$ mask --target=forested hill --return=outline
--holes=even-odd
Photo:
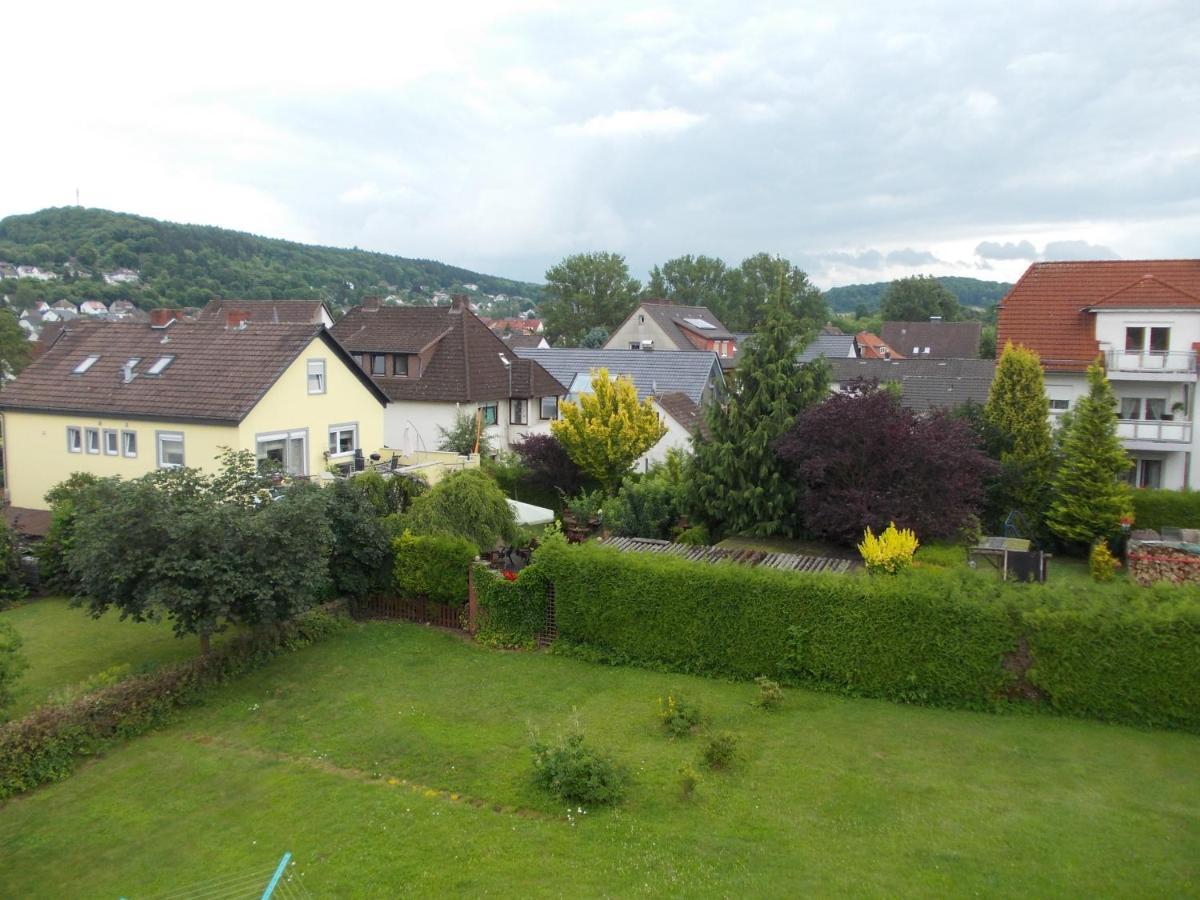
[[[0,219],[0,263],[36,266],[59,276],[55,280],[19,282],[22,295],[36,293],[47,300],[129,299],[141,306],[200,306],[214,297],[324,299],[335,305],[357,302],[362,296],[398,294],[420,301],[438,291],[455,291],[474,284],[480,294],[500,294],[537,300],[542,292],[539,285],[489,276],[439,262],[358,250],[307,245],[209,226],[184,225],[107,210],[63,207]],[[107,284],[104,275],[120,270],[137,272],[136,280]]]
[[[957,296],[961,305],[969,307],[988,308],[998,303],[1013,285],[1009,283],[988,281],[968,277],[954,276],[939,276],[936,280]],[[843,312],[852,313],[861,306],[869,314],[879,310],[881,299],[891,282],[878,282],[869,284],[859,284],[833,288],[823,292],[827,302],[835,313]]]

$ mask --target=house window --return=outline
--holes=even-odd
[[[1120,400],[1119,418],[1123,420],[1135,420],[1140,419],[1142,403],[1141,398],[1122,397]]]
[[[137,458],[137,435],[136,431],[126,430],[121,432],[122,450],[122,454],[126,457],[133,458]]]
[[[634,350],[641,350],[641,345],[640,341],[630,341],[629,344],[629,349]]]
[[[117,430],[109,429],[103,429],[103,447],[105,455],[119,455],[119,436]]]
[[[82,429],[75,426],[68,426],[66,430],[67,436],[67,444],[68,452],[73,453],[82,453]]]
[[[1070,401],[1066,399],[1051,398],[1049,402],[1049,407],[1052,412],[1062,412],[1068,410],[1070,406]]]
[[[387,360],[387,356],[383,354],[373,354],[371,360],[371,374],[375,376],[381,376],[386,375]]]
[[[154,376],[161,375],[169,365],[173,362],[175,356],[170,355],[161,357],[152,364],[147,373]]]
[[[1160,488],[1162,483],[1162,460],[1156,459],[1137,459],[1136,464],[1136,486],[1140,488]]]
[[[498,422],[498,403],[490,403],[480,407],[482,414],[483,426],[495,426]]]
[[[170,468],[181,467],[185,464],[184,447],[184,434],[177,432],[166,432],[160,431],[156,433],[157,453],[157,464],[159,468]]]
[[[638,318],[639,324],[644,324],[645,322],[645,315],[643,314],[639,314]]]
[[[523,425],[527,424],[527,401],[524,399],[510,399],[510,424],[516,424]]]
[[[98,454],[101,452],[100,445],[100,431],[96,428],[86,428],[84,432],[86,452],[90,454]]]
[[[393,375],[400,376],[409,376],[409,354],[396,354],[393,358]]]
[[[307,360],[307,390],[308,394],[322,394],[326,393],[326,364],[324,359]]]
[[[1145,402],[1145,419],[1151,421],[1156,421],[1163,420],[1166,412],[1166,400],[1162,398],[1147,398]]]
[[[540,399],[540,418],[543,420],[552,420],[557,418],[558,404],[558,396],[545,396]]]
[[[352,358],[355,363],[360,369],[363,367],[364,355],[361,353],[351,353]]]
[[[72,374],[84,374],[99,360],[100,356],[98,355],[89,355],[82,360],[73,370]]]
[[[1153,327],[1149,329],[1150,333],[1150,346],[1149,348],[1152,353],[1161,353],[1165,354],[1169,350],[1170,340],[1170,328],[1166,327]]]
[[[358,435],[356,422],[350,424],[334,425],[329,427],[329,455],[334,456],[342,456],[352,454],[358,447]]]
[[[1141,327],[1126,327],[1125,349],[1127,353],[1140,353],[1144,350],[1145,336],[1145,328]]]
[[[303,476],[307,474],[307,430],[299,429],[293,431],[256,435],[256,458],[261,469],[280,471],[292,476]]]

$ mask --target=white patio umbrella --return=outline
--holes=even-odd
[[[514,512],[516,523],[520,525],[531,525],[548,524],[554,521],[554,512],[550,509],[514,500],[508,498],[507,502]]]

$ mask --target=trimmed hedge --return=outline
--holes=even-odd
[[[294,620],[235,637],[210,654],[130,678],[62,703],[44,705],[23,718],[0,726],[0,800],[44,783],[62,780],[72,772],[79,757],[96,754],[112,743],[148,731],[169,717],[173,711],[192,702],[205,689],[257,667],[282,651],[296,649],[326,636],[341,626],[341,604],[331,604],[305,612]]]
[[[466,538],[438,535],[416,535],[406,532],[393,542],[394,560],[394,590],[400,596],[409,598],[424,597],[428,600],[449,605],[460,605],[466,602],[468,593],[467,576],[468,568],[477,555],[476,545]]]
[[[1158,530],[1164,527],[1193,528],[1200,528],[1200,491],[1178,491],[1162,489],[1140,489],[1133,491],[1134,519],[1134,527]]]
[[[1123,722],[1200,730],[1200,592],[1193,588],[1140,588],[1133,584],[1095,596],[1088,585],[1009,586],[976,572],[917,569],[899,576],[879,577],[787,573],[618,551],[593,545],[566,546],[554,541],[537,551],[536,564],[555,586],[557,624],[563,650],[610,662],[628,662],[694,673],[749,679],[761,675],[857,695],[951,707],[989,708],[1020,698],[1066,714]]]
[[[489,569],[478,567],[475,573],[475,587],[481,613],[481,620],[478,638],[484,644],[500,647],[531,647],[545,622],[549,581],[541,568],[535,564],[522,569],[515,581],[510,581]]]

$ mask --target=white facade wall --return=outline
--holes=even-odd
[[[634,466],[634,470],[644,472],[648,470],[651,465],[664,461],[669,451],[673,449],[678,449],[690,455],[691,451],[691,434],[678,422],[672,417],[655,401],[653,405],[667,431],[658,443],[637,460]]]
[[[450,431],[460,410],[473,415],[475,410],[487,404],[482,403],[458,404],[451,402],[391,401],[384,411],[384,439],[387,447],[405,452],[437,450],[441,440],[440,428]],[[497,400],[498,424],[483,429],[496,449],[510,450],[529,434],[550,433],[550,420],[540,419],[540,397],[529,400],[525,425],[511,424],[510,400]]]
[[[674,339],[666,333],[651,316],[638,309],[611,335],[603,346],[604,349],[617,349],[621,350],[640,349],[642,341],[653,341],[653,350],[673,351],[678,349]],[[702,349],[689,347],[686,349]]]

